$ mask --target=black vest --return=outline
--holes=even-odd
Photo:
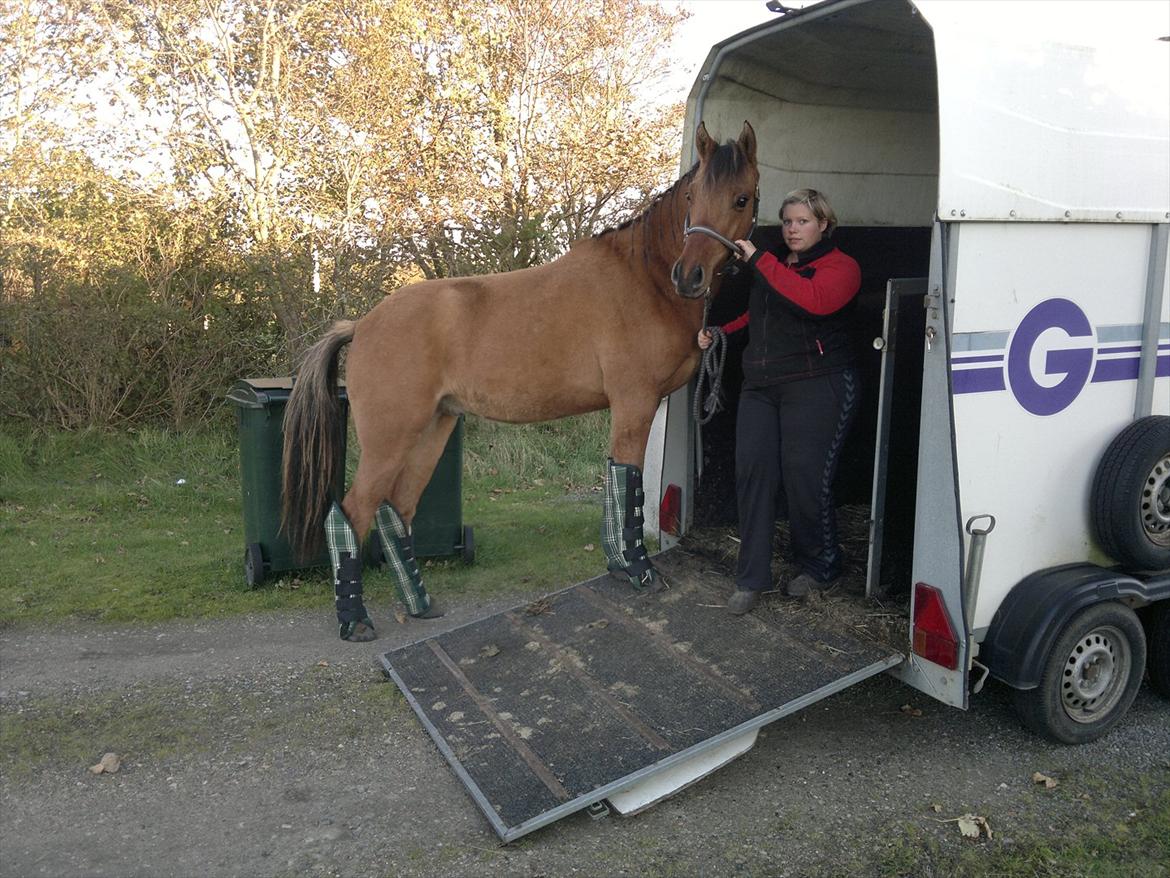
[[[856,351],[850,318],[855,309],[856,296],[839,311],[823,316],[810,314],[777,292],[757,270],[749,292],[749,341],[743,357],[744,387],[763,386],[843,370],[855,361]],[[822,241],[810,249],[791,269],[802,277],[811,278],[815,275],[818,262],[839,252],[829,241]]]

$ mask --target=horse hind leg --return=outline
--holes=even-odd
[[[330,553],[335,585],[335,603],[341,639],[360,642],[376,639],[376,632],[363,603],[362,566],[362,543],[374,520],[379,505],[397,481],[404,460],[419,430],[384,434],[378,437],[382,441],[365,443],[353,482],[341,504],[334,503],[326,519],[326,540]]]
[[[410,452],[388,500],[381,502],[374,516],[386,555],[386,565],[394,580],[399,596],[410,614],[417,618],[437,618],[444,612],[426,590],[414,553],[413,536],[410,528],[420,497],[431,477],[457,421],[457,416],[440,412],[435,415]]]
[[[349,518],[335,501],[325,517],[326,544],[329,550],[334,577],[335,595],[335,608],[339,625],[339,635],[341,639],[357,642],[363,642],[375,639],[376,633],[363,602],[361,541]]]

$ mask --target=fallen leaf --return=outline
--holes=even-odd
[[[589,623],[584,627],[592,629],[602,629],[607,627],[609,623],[608,619],[602,618]]]
[[[930,808],[936,813],[941,813],[943,809],[942,805],[937,803],[933,803]]]
[[[923,714],[922,710],[914,707],[908,703],[901,706],[900,711],[910,716],[919,717]]]
[[[1042,784],[1047,789],[1055,789],[1058,785],[1058,781],[1037,771],[1033,773],[1031,780],[1036,784]]]
[[[330,666],[327,660],[321,660],[317,662],[317,666],[320,667],[326,667]]]
[[[961,833],[964,837],[978,839],[982,833],[990,840],[993,836],[992,830],[986,818],[980,815],[966,814],[954,819],[957,823]]]
[[[988,821],[985,817],[977,816],[975,819],[977,823],[986,835],[989,841],[993,838],[992,830]]]
[[[590,552],[595,550],[595,545],[591,543],[587,544],[583,547],[585,551]]]
[[[394,615],[396,620],[399,624],[406,624],[407,616],[404,610],[400,607],[396,607],[394,611]]]
[[[120,768],[121,763],[120,758],[116,753],[109,752],[104,754],[99,763],[89,767],[89,771],[94,774],[111,773],[116,773]]]
[[[958,827],[963,836],[969,838],[980,838],[980,828],[973,815],[965,815],[957,818]]]
[[[494,644],[489,644],[481,649],[481,654],[486,657],[493,657],[499,654],[500,650],[498,646]]]

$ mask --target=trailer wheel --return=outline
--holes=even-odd
[[[1017,713],[1028,728],[1055,741],[1068,744],[1086,743],[1102,736],[1118,722],[1130,707],[1141,684],[1146,658],[1146,645],[1142,626],[1133,610],[1117,602],[1105,602],[1088,607],[1072,618],[1063,629],[1045,664],[1039,686],[1034,689],[1017,691],[1014,696]]]
[[[1146,630],[1148,645],[1147,667],[1152,687],[1164,697],[1170,698],[1170,600],[1164,600],[1150,608],[1146,623]]]
[[[1091,494],[1091,517],[1096,538],[1107,554],[1130,568],[1141,570],[1159,570],[1170,568],[1170,416],[1148,416],[1135,421],[1120,433],[1108,447],[1096,471]]]

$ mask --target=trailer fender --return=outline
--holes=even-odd
[[[995,613],[980,648],[979,661],[989,668],[993,677],[1017,689],[1032,689],[1039,685],[1044,665],[1055,642],[1070,619],[1081,610],[1094,604],[1114,600],[1135,608],[1170,597],[1170,572],[1143,579],[1088,563],[1075,563],[1036,571],[1024,578],[1009,592]]]

